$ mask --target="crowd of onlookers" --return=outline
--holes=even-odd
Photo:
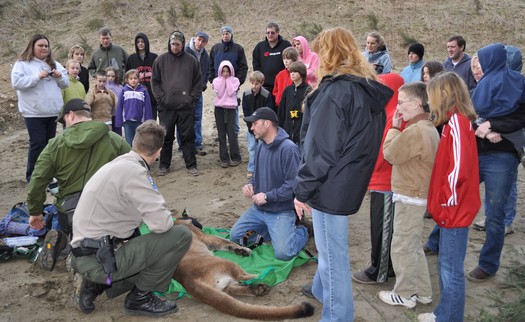
[[[188,40],[180,30],[170,33],[165,54],[151,53],[148,37],[142,32],[135,35],[135,52],[130,55],[121,47],[112,43],[111,31],[106,27],[99,30],[100,45],[84,68],[84,50],[78,44],[71,48],[65,68],[52,58],[49,39],[43,35],[34,35],[12,70],[12,82],[29,135],[29,145],[26,178],[29,183],[28,204],[33,226],[42,226],[41,214],[46,185],[53,179],[58,180],[57,204],[63,207],[73,194],[80,194],[92,175],[103,165],[136,146],[135,134],[147,120],[154,120],[164,127],[162,149],[151,151],[159,161],[158,176],[169,174],[175,139],[190,175],[199,176],[196,155],[207,155],[202,135],[203,93],[209,86],[215,93],[213,104],[219,151],[218,166],[225,168],[241,165],[239,106],[243,110],[248,151],[247,180],[242,193],[254,203],[232,228],[231,240],[242,243],[271,239],[276,258],[288,260],[297,254],[313,234],[319,254],[319,267],[312,284],[304,287],[302,292],[323,302],[322,320],[349,320],[353,313],[351,283],[380,284],[395,276],[395,289],[378,293],[384,303],[411,308],[434,301],[426,257],[439,254],[440,298],[434,312],[419,315],[419,321],[463,321],[465,299],[464,263],[468,230],[481,205],[479,183],[485,183],[484,219],[473,227],[487,232],[478,265],[465,276],[472,282],[483,282],[497,274],[505,235],[512,234],[517,202],[517,172],[520,162],[525,166],[524,143],[525,80],[521,74],[522,58],[520,49],[497,43],[480,48],[472,58],[465,53],[466,41],[462,36],[451,36],[446,42],[448,56],[444,62],[424,61],[425,47],[420,43],[412,43],[407,50],[408,65],[399,74],[392,72],[392,62],[384,39],[377,31],[368,34],[363,52],[349,31],[339,28],[323,31],[311,44],[301,35],[289,42],[282,37],[277,23],[267,23],[266,37],[253,48],[251,73],[243,47],[234,41],[232,26],[220,28],[221,40],[207,51],[208,33],[199,30]],[[366,190],[370,190],[371,265],[351,275],[348,254],[348,215],[357,212]],[[56,259],[69,253],[67,244],[75,216],[60,210],[62,232],[49,233],[41,267],[52,270]],[[426,242],[422,245],[424,216],[432,217],[437,224]],[[92,285],[81,311],[93,311],[92,302],[101,291]],[[57,119],[68,129],[54,141]],[[247,79],[251,86],[243,92],[239,89]],[[312,213],[313,224],[306,220],[303,213]]]

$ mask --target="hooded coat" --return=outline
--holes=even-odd
[[[318,55],[310,50],[309,44],[307,40],[302,36],[298,36],[292,39],[298,41],[299,41],[301,45],[302,51],[301,56],[300,54],[299,60],[305,64],[307,68],[307,74],[306,81],[309,85],[313,86],[317,83],[317,79],[316,72],[319,67],[319,60]]]
[[[237,97],[236,93],[239,88],[240,84],[239,78],[235,77],[235,70],[231,63],[227,60],[225,60],[220,63],[218,71],[221,72],[224,66],[227,66],[230,70],[230,76],[226,78],[219,74],[212,82],[214,91],[216,92],[216,96],[214,100],[214,106],[229,109],[236,109],[238,106]]]
[[[96,121],[86,121],[72,125],[65,130],[62,135],[51,139],[40,155],[33,171],[29,185],[27,203],[30,214],[40,214],[43,210],[43,205],[46,199],[46,187],[52,181],[53,177],[58,180],[59,188],[55,203],[59,210],[64,197],[82,190],[84,185],[98,169],[118,156],[129,152],[130,148],[124,138],[109,130],[106,124]]]
[[[158,111],[181,109],[193,109],[195,102],[202,96],[201,73],[199,63],[193,55],[188,54],[183,48],[179,54],[174,54],[171,50],[170,42],[168,38],[168,52],[161,54],[154,62],[152,68],[152,77],[151,82],[153,94],[158,103]]]
[[[156,53],[150,52],[150,45],[148,37],[144,33],[140,32],[136,34],[134,42],[135,46],[135,53],[129,56],[127,62],[126,67],[126,71],[133,69],[138,70],[140,83],[147,88],[151,103],[154,107],[157,103],[154,97],[152,92],[151,85],[152,69],[153,63],[158,56]],[[144,57],[141,57],[139,50],[137,46],[137,42],[138,38],[143,38],[145,45],[145,52]]]
[[[518,107],[519,103],[525,100],[525,79],[519,72],[509,69],[507,65],[507,53],[503,44],[497,43],[481,48],[478,52],[478,59],[483,71],[483,76],[474,90],[472,97],[473,104],[476,111],[481,118],[486,119],[505,115],[515,111]]]
[[[240,45],[234,42],[233,33],[230,42],[221,41],[213,46],[210,51],[209,70],[209,82],[212,83],[214,79],[220,75],[218,66],[220,65],[222,61],[226,60],[230,62],[236,71],[240,84],[244,83],[246,79],[248,70],[247,60],[245,55],[244,48]]]
[[[366,191],[378,154],[385,125],[385,106],[393,94],[392,90],[378,82],[348,74],[336,76],[325,76],[305,106],[301,136],[303,153],[296,186],[294,192],[297,200],[303,202],[320,211],[336,215],[348,215],[356,213],[359,209]]]

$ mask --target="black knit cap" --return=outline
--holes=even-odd
[[[419,43],[413,43],[408,49],[407,55],[408,54],[411,52],[415,53],[419,58],[420,59],[422,59],[424,55],[425,50],[423,45]]]

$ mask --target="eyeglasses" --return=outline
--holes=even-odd
[[[398,105],[401,105],[408,102],[413,102],[418,100],[412,100],[402,101],[398,100]]]
[[[273,35],[277,33],[274,31],[267,31],[266,34],[269,35]]]

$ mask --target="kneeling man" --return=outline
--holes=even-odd
[[[181,225],[173,226],[172,216],[163,197],[159,191],[150,174],[149,166],[159,157],[165,135],[165,129],[154,121],[147,121],[137,128],[135,137],[132,143],[132,151],[117,158],[99,169],[86,184],[73,217],[72,268],[82,276],[82,283],[75,293],[79,309],[86,314],[95,310],[94,299],[104,291],[111,298],[130,291],[125,300],[124,307],[127,313],[134,315],[161,316],[176,312],[178,308],[174,301],[161,300],[153,291],[163,292],[167,290],[178,264],[190,246],[192,236],[190,230]],[[151,229],[151,234],[139,235],[136,230],[143,221]]]
[[[300,158],[299,148],[288,138],[288,134],[278,126],[278,117],[270,107],[261,107],[250,116],[243,118],[247,122],[252,122],[251,128],[256,139],[260,140],[255,153],[255,169],[254,174],[249,183],[242,187],[242,191],[245,196],[253,200],[254,205],[243,214],[231,229],[230,238],[233,242],[242,243],[243,237],[248,231],[253,230],[267,240],[271,240],[275,251],[275,258],[282,260],[291,260],[305,245],[309,236],[305,221],[301,221],[296,226],[296,216],[293,201],[294,197],[293,190],[296,180]],[[253,242],[256,237],[254,233],[247,242]]]

